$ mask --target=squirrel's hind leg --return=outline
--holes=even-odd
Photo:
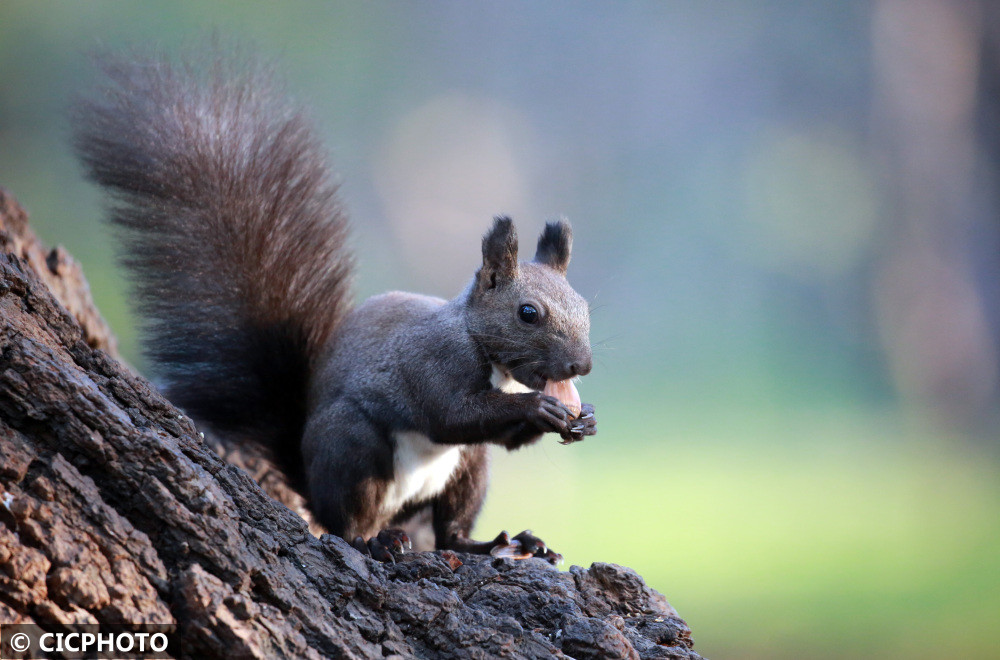
[[[488,445],[474,445],[466,448],[462,461],[445,490],[435,499],[433,507],[433,523],[437,548],[477,554],[482,554],[519,559],[534,557],[543,558],[554,564],[562,561],[562,556],[548,549],[546,544],[527,530],[512,539],[505,530],[490,541],[478,542],[470,538],[471,530],[484,501],[488,480]]]

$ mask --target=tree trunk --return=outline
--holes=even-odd
[[[631,570],[607,563],[560,572],[540,560],[513,561],[445,552],[407,554],[395,565],[377,564],[332,535],[313,536],[303,518],[265,492],[244,469],[221,459],[184,415],[115,358],[114,339],[94,307],[80,269],[61,248],[46,253],[28,228],[26,214],[0,189],[0,623],[35,623],[50,631],[69,624],[171,623],[171,650],[185,657],[456,657],[695,658],[688,627],[664,599]],[[250,452],[234,457],[283,502],[301,509],[301,502],[266,460]]]

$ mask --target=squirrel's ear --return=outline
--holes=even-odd
[[[534,261],[552,268],[565,276],[570,259],[572,244],[572,232],[570,224],[564,220],[547,223],[539,238]]]
[[[483,264],[477,275],[477,285],[482,290],[494,288],[497,284],[514,278],[517,274],[517,264],[518,242],[516,232],[511,219],[505,216],[497,216],[489,232],[484,236],[482,245],[483,257]]]

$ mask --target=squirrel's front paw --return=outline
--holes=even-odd
[[[407,534],[402,529],[389,529],[380,531],[377,536],[371,538],[366,541],[360,535],[352,541],[352,546],[360,552],[369,556],[378,561],[386,563],[395,563],[395,554],[404,554],[406,549],[412,549],[412,543]]]
[[[528,420],[542,432],[554,432],[562,434],[569,428],[569,423],[573,418],[571,411],[560,401],[555,397],[539,393],[528,394],[531,398],[528,414]]]
[[[586,436],[595,435],[597,431],[596,424],[595,410],[593,405],[585,403],[581,405],[581,413],[579,417],[570,420],[567,429],[560,434],[563,439],[560,444],[567,444],[581,440]]]

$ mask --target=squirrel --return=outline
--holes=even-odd
[[[570,224],[562,220],[545,225],[533,261],[518,263],[518,239],[511,219],[498,216],[482,240],[482,264],[464,290],[452,300],[401,292],[380,294],[355,307],[352,303],[353,258],[346,246],[348,225],[327,160],[302,109],[287,99],[268,67],[215,54],[208,63],[173,64],[164,58],[105,61],[106,85],[76,103],[72,117],[74,144],[88,177],[106,189],[111,201],[110,220],[122,237],[123,256],[144,321],[144,349],[165,383],[165,395],[196,421],[229,443],[255,443],[266,448],[305,496],[318,522],[376,560],[390,561],[412,543],[402,526],[417,515],[430,515],[436,549],[562,560],[530,531],[481,543],[469,538],[488,483],[488,444],[515,450],[553,431],[569,442],[597,433],[594,407],[581,403],[572,379],[592,371],[588,304],[565,280],[573,242]]]

